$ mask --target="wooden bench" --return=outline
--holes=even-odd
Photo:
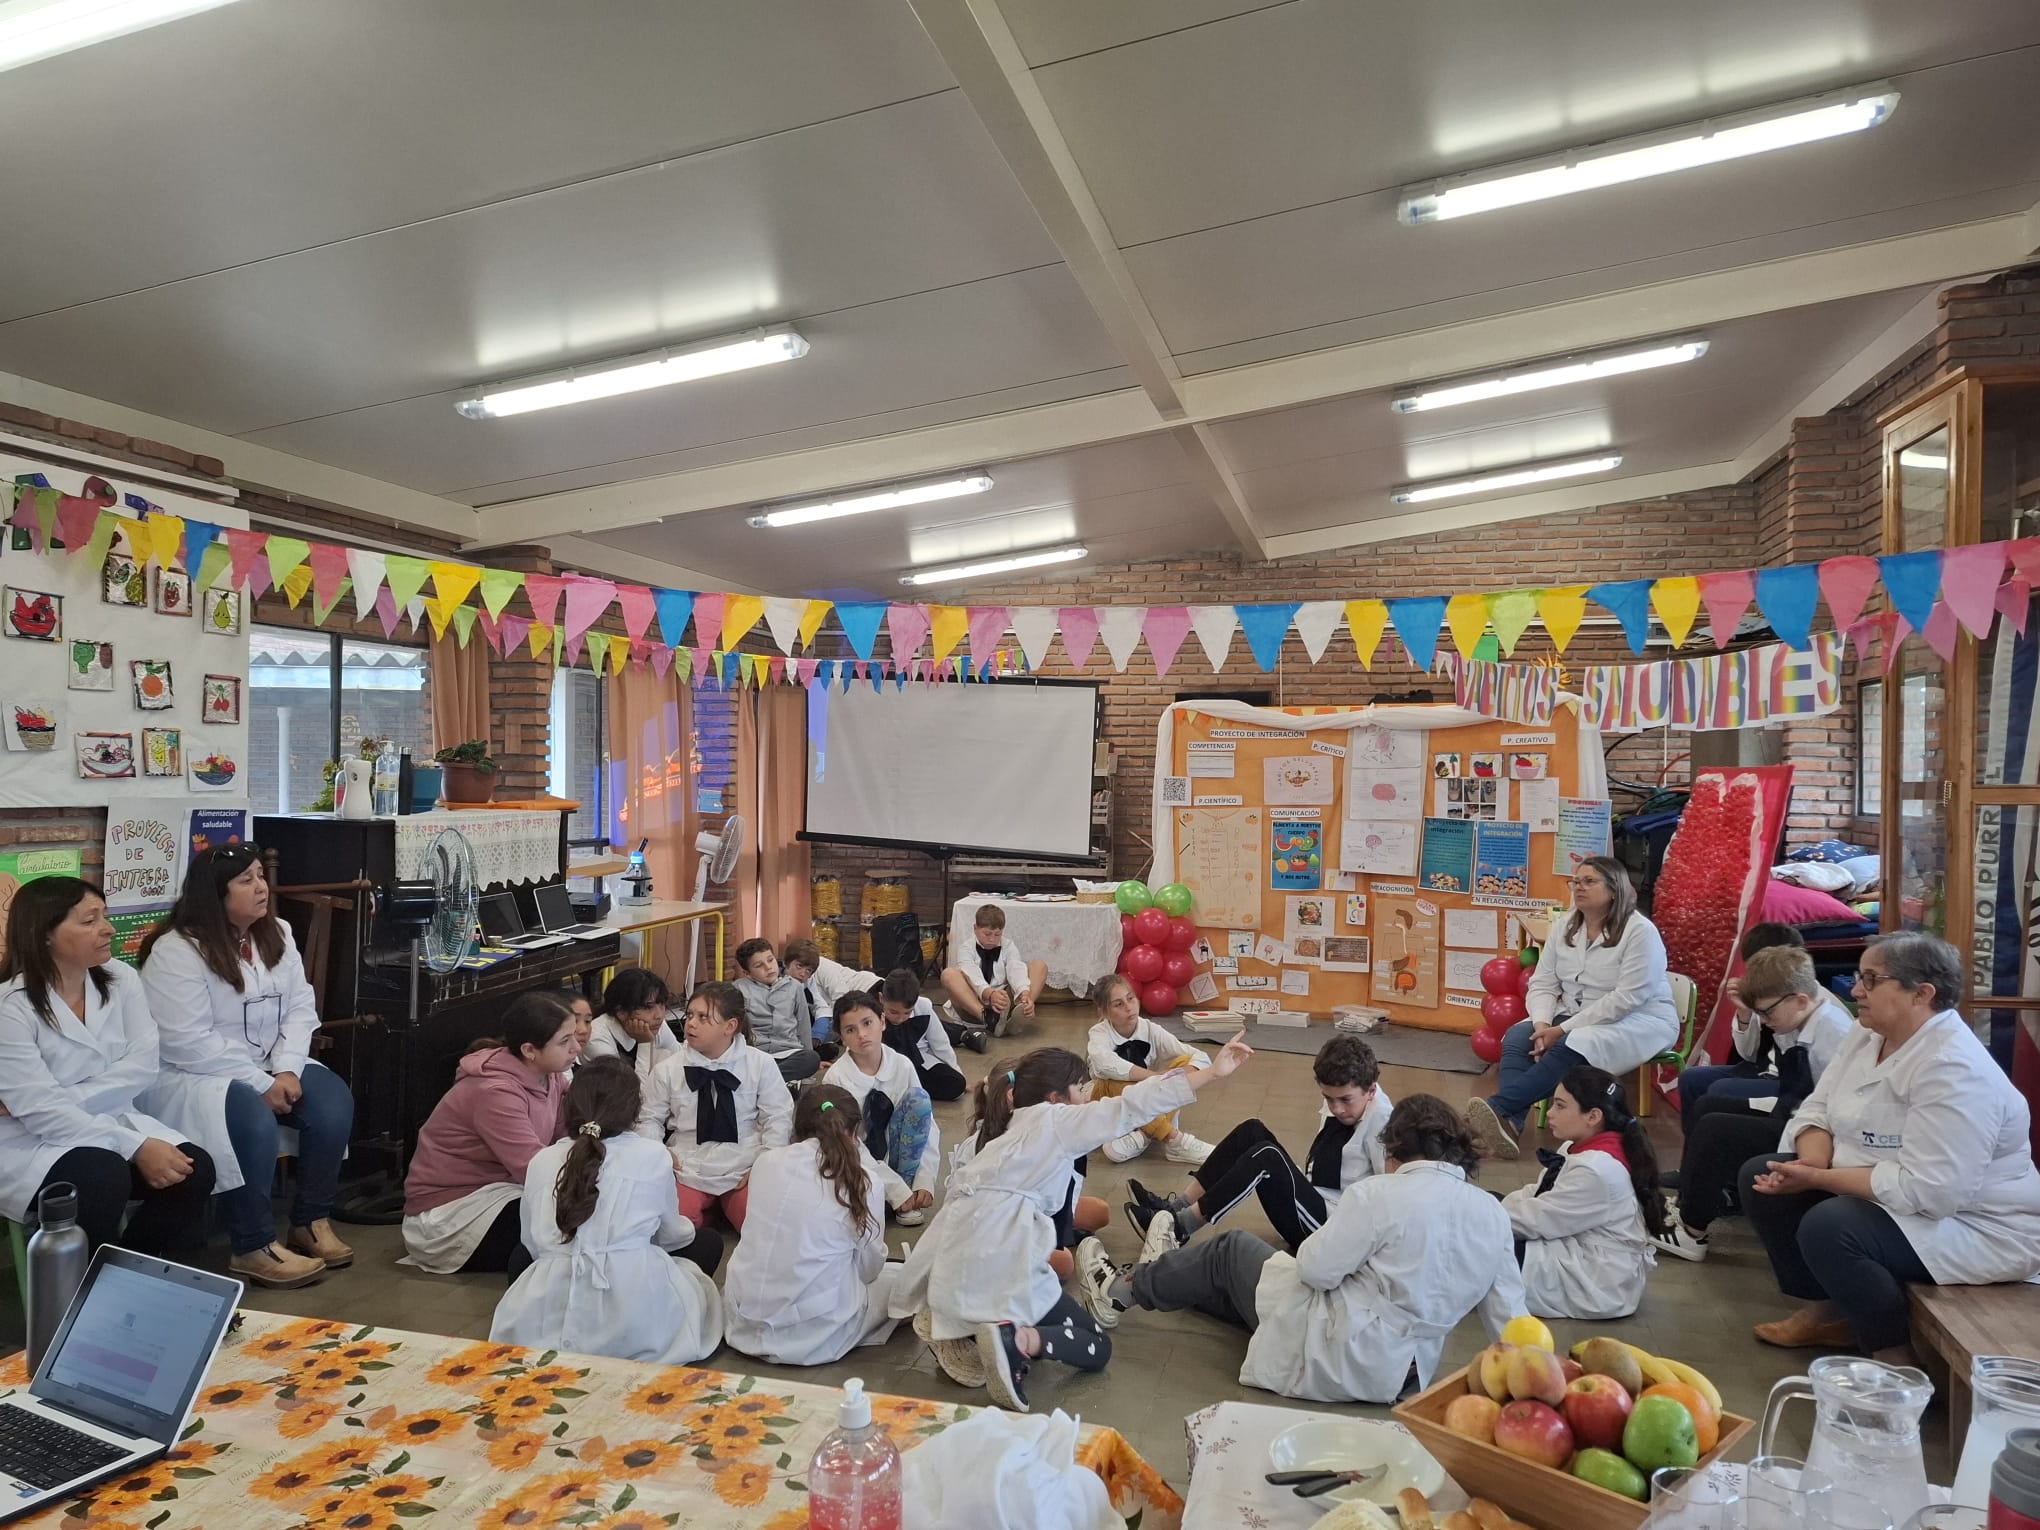
[[[2010,1355],[2040,1361],[2040,1285],[1945,1286],[1918,1284],[1908,1287],[1912,1344],[1948,1404],[1951,1462],[1958,1459],[1970,1421],[1972,1360],[1978,1355]]]

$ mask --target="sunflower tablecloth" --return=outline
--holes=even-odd
[[[338,1322],[249,1313],[223,1346],[182,1440],[161,1461],[21,1524],[39,1530],[427,1530],[430,1525],[496,1530],[567,1526],[599,1530],[721,1530],[722,1526],[793,1530],[808,1524],[803,1474],[816,1446],[834,1425],[835,1390],[699,1368],[664,1368]],[[1115,1430],[1085,1426],[1078,1458],[1107,1482],[1116,1509],[1143,1530],[1172,1530],[1183,1503]],[[971,1409],[907,1397],[873,1396],[873,1414],[905,1451],[970,1415]],[[0,1363],[0,1395],[26,1381],[19,1354]]]

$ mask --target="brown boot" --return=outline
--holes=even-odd
[[[1753,1332],[1758,1340],[1777,1347],[1849,1350],[1855,1347],[1854,1333],[1845,1321],[1834,1319],[1825,1320],[1814,1317],[1809,1309],[1800,1309],[1784,1319],[1755,1325]]]
[[[354,1251],[336,1236],[329,1219],[319,1218],[304,1226],[291,1226],[286,1235],[286,1245],[293,1251],[321,1261],[330,1269],[339,1269],[352,1263]]]
[[[272,1289],[292,1289],[311,1283],[325,1272],[326,1266],[321,1260],[301,1256],[273,1241],[261,1248],[233,1256],[229,1266],[230,1273],[252,1283]]]

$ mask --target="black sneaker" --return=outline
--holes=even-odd
[[[1124,1202],[1124,1209],[1128,1222],[1138,1236],[1144,1240],[1149,1226],[1156,1216],[1163,1214],[1167,1208],[1159,1206],[1144,1204],[1138,1201]]]
[[[1659,1176],[1659,1183],[1662,1188],[1668,1190],[1676,1190],[1680,1188],[1681,1182],[1681,1174],[1676,1170],[1662,1172]]]
[[[988,1049],[988,1034],[985,1028],[978,1026],[963,1026],[959,1040],[964,1046],[980,1054],[985,1053]]]
[[[1127,1184],[1136,1204],[1152,1209],[1157,1210],[1173,1207],[1174,1203],[1170,1198],[1156,1195],[1145,1187],[1138,1179],[1129,1178]]]
[[[980,1325],[977,1331],[978,1349],[985,1366],[987,1391],[994,1402],[1010,1411],[1025,1413],[1031,1408],[1022,1386],[1030,1370],[1030,1363],[1018,1348],[1013,1324],[1009,1322]]]

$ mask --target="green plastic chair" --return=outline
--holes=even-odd
[[[1669,1065],[1683,1070],[1697,1041],[1697,987],[1690,977],[1675,972],[1667,974],[1675,1004],[1680,1017],[1680,1032],[1675,1048],[1661,1052],[1638,1067],[1636,1077],[1636,1115],[1647,1118],[1651,1113],[1651,1103],[1656,1091],[1652,1084],[1651,1069]],[[1535,1125],[1541,1130],[1546,1124],[1548,1101],[1542,1101],[1536,1106]]]

